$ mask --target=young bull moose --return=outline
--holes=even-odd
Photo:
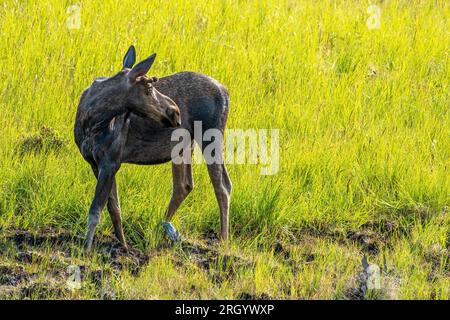
[[[127,248],[122,226],[121,212],[115,176],[123,162],[144,165],[160,164],[172,160],[171,151],[177,141],[172,141],[172,133],[178,128],[182,128],[190,132],[190,155],[192,159],[192,147],[195,140],[194,133],[194,121],[201,121],[203,132],[209,129],[217,129],[223,134],[229,109],[229,99],[227,91],[219,82],[205,75],[192,72],[183,72],[158,79],[145,76],[154,62],[156,53],[134,66],[136,56],[135,47],[131,46],[125,56],[123,62],[123,69],[112,77],[99,77],[83,92],[79,103],[74,126],[75,141],[83,157],[90,165],[97,179],[95,194],[89,210],[85,247],[87,251],[91,250],[95,231],[102,211],[106,205],[112,221],[116,236],[123,246]],[[164,228],[171,240],[176,241],[181,237],[170,221],[177,209],[193,188],[193,182],[191,161],[172,161],[173,191],[166,213]],[[229,229],[229,206],[231,191],[231,183],[224,162],[207,163],[208,171],[220,209],[221,238],[227,241]],[[208,142],[196,141],[204,151]]]

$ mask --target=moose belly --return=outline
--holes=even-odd
[[[140,138],[129,136],[122,155],[122,163],[129,163],[146,165],[163,163],[171,160],[171,144],[170,135],[163,134],[159,133],[145,138]]]

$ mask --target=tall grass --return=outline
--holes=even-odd
[[[260,176],[258,165],[228,165],[233,187],[231,211],[232,247],[254,243],[269,249],[276,240],[301,236],[308,229],[326,233],[332,230],[358,230],[361,226],[392,222],[407,233],[392,239],[392,246],[386,250],[405,283],[399,296],[408,297],[448,297],[445,262],[438,281],[429,284],[426,276],[428,267],[419,268],[415,263],[424,253],[414,247],[417,242],[449,246],[449,219],[439,219],[449,205],[450,185],[449,4],[445,1],[380,1],[381,29],[370,30],[366,24],[368,3],[364,1],[182,1],[77,1],[81,8],[81,29],[69,30],[66,23],[70,1],[5,1],[0,4],[0,227],[38,230],[49,225],[83,234],[88,209],[95,185],[94,177],[73,143],[73,123],[79,96],[95,77],[112,74],[120,70],[123,55],[131,43],[136,45],[139,60],[157,51],[157,61],[150,72],[160,77],[184,70],[198,71],[212,76],[228,87],[232,100],[227,128],[280,128],[280,171],[274,176]],[[140,249],[149,251],[162,240],[158,226],[170,198],[171,188],[171,164],[149,167],[124,165],[117,176],[127,237]],[[210,229],[218,230],[220,216],[204,164],[194,168],[195,189],[176,214],[175,223],[184,234],[199,237]],[[342,282],[335,291],[323,271],[303,270],[300,277],[292,274],[286,278],[272,275],[268,261],[260,265],[253,281],[273,276],[276,283],[290,283],[289,297],[340,297]],[[43,125],[55,129],[67,143],[65,149],[24,155],[15,152],[22,136],[37,133]],[[337,252],[352,250],[336,243],[328,247],[320,240],[314,250],[330,253],[334,258],[325,258],[324,267],[329,263],[344,264]],[[100,232],[111,233],[111,223],[105,214],[99,228]],[[143,278],[159,273],[154,265]],[[358,261],[354,259],[350,266],[356,273]],[[346,279],[350,271],[346,269],[340,275]],[[224,288],[221,296],[233,296]]]

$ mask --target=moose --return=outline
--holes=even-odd
[[[172,195],[167,208],[163,225],[165,232],[172,241],[179,241],[182,237],[170,221],[183,201],[193,189],[192,160],[174,161],[171,150],[177,142],[172,140],[172,133],[180,127],[191,133],[190,148],[190,156],[191,160],[194,142],[198,144],[202,152],[210,142],[197,141],[193,134],[195,121],[201,121],[203,131],[214,129],[224,132],[229,110],[229,97],[227,89],[216,80],[206,75],[194,72],[182,72],[160,78],[146,76],[157,55],[152,55],[135,65],[136,57],[135,47],[131,45],[124,57],[122,70],[110,77],[99,77],[82,93],[77,110],[74,127],[75,142],[85,160],[89,163],[97,180],[94,197],[89,209],[84,247],[87,252],[92,249],[95,230],[99,222],[101,213],[106,205],[113,224],[115,235],[125,250],[128,249],[123,230],[117,185],[115,176],[123,163],[143,165],[154,165],[172,161],[172,172],[173,184]],[[208,173],[213,186],[220,210],[220,238],[227,241],[229,237],[229,209],[232,186],[224,161],[207,164]]]

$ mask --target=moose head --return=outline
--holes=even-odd
[[[123,60],[123,69],[111,77],[100,77],[95,79],[84,95],[83,99],[87,106],[91,111],[92,117],[90,123],[95,122],[108,122],[116,115],[126,112],[131,112],[138,115],[152,119],[168,127],[178,127],[181,123],[180,110],[175,102],[171,99],[158,91],[153,85],[158,79],[155,77],[148,77],[147,74],[155,59],[156,55],[155,53],[137,64],[133,68],[136,58],[136,52],[133,44],[128,50]]]

